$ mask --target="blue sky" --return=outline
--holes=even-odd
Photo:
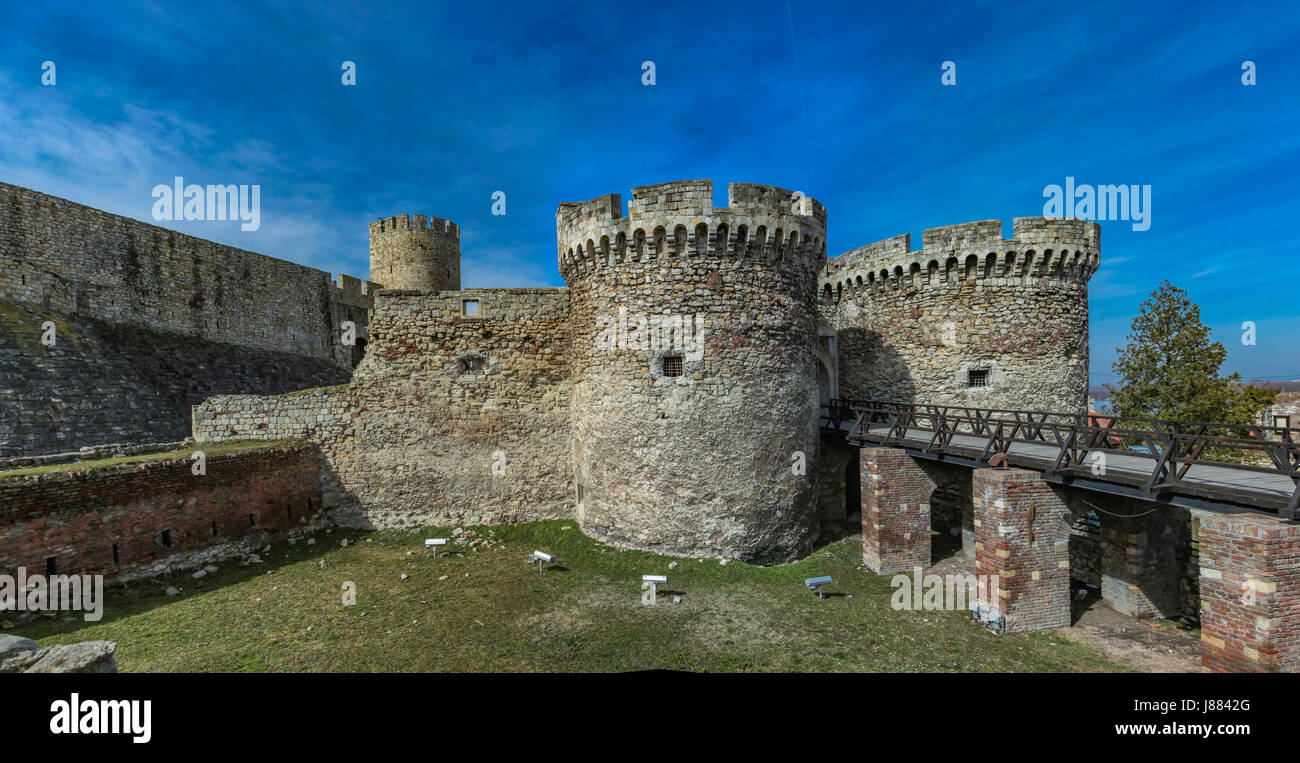
[[[674,179],[712,178],[721,204],[727,181],[763,182],[803,191],[828,206],[830,254],[905,232],[918,248],[923,228],[981,219],[1002,219],[1043,214],[1043,188],[1073,175],[1078,183],[1151,185],[1152,226],[1135,232],[1127,221],[1102,222],[1102,267],[1091,283],[1092,383],[1112,381],[1110,364],[1140,303],[1165,277],[1188,291],[1229,353],[1227,368],[1250,378],[1300,379],[1297,215],[1300,211],[1300,4],[1094,2],[1075,12],[1058,3],[617,3],[143,3],[45,2],[10,6],[0,37],[0,179],[136,218],[151,220],[152,187],[182,174],[188,182],[261,184],[262,226],[252,233],[223,222],[163,223],[171,228],[331,271],[366,276],[368,221],[409,210],[449,218],[462,225],[463,286],[564,285],[555,268],[554,215],[558,204]],[[357,86],[340,84],[342,61],[357,63]],[[940,85],[942,61],[956,63],[957,86]],[[1242,321],[1257,324],[1257,345],[1240,343]],[[56,86],[41,87],[41,64],[56,63]],[[1242,86],[1241,65],[1256,63],[1258,85]],[[507,215],[491,215],[491,195],[506,192]],[[645,60],[657,64],[656,86],[640,84]]]

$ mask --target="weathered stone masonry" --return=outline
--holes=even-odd
[[[408,215],[403,214],[370,223],[370,258],[371,278],[383,282],[388,289],[427,291],[452,291],[460,289],[460,268],[459,227],[453,222],[420,214]]]
[[[332,516],[342,524],[372,527],[411,527],[447,523],[495,523],[570,516],[575,495],[564,455],[569,449],[568,289],[471,289],[453,292],[380,291],[369,347],[349,386],[272,397],[230,396],[212,398],[194,410],[194,436],[200,441],[243,437],[273,439],[303,436],[321,448],[322,488]],[[465,302],[474,302],[477,312],[467,316]]]
[[[212,394],[239,392],[272,393],[348,380],[356,349],[342,344],[342,322],[353,321],[363,344],[374,285],[343,275],[336,284],[328,273],[172,231],[0,182],[0,424],[0,456],[32,455],[112,442],[142,442],[182,438],[188,433],[189,407]],[[50,348],[40,342],[46,320],[56,325],[56,345]]]
[[[1088,323],[1087,282],[1099,265],[1100,228],[1095,222],[1016,217],[1013,238],[1003,240],[1000,220],[981,221],[925,230],[922,250],[910,251],[910,237],[902,234],[831,258],[821,279],[821,309],[824,321],[835,328],[838,347],[839,397],[1059,412],[1083,411],[1088,398]]]
[[[617,194],[559,207],[556,220],[560,271],[570,285],[573,329],[572,466],[578,487],[577,518],[586,533],[609,541],[671,553],[720,555],[760,562],[788,561],[808,551],[819,530],[814,483],[819,451],[816,304],[817,275],[825,260],[825,209],[814,200],[771,186],[729,184],[729,207],[713,207],[713,181],[699,180],[635,188],[627,215]],[[804,471],[791,467],[801,457]]]

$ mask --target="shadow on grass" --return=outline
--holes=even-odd
[[[239,558],[207,563],[218,567],[218,571],[197,579],[191,576],[195,568],[121,584],[105,581],[103,617],[95,622],[86,621],[82,612],[59,611],[52,616],[40,615],[35,619],[6,630],[10,634],[39,639],[75,632],[89,625],[103,625],[196,596],[211,593],[273,572],[280,567],[321,557],[340,548],[339,540],[347,539],[351,545],[372,531],[331,528],[301,537],[292,544],[286,539],[270,542],[271,552],[255,552],[264,559],[263,563],[241,566]],[[183,592],[175,596],[166,596],[167,587],[175,587]],[[307,544],[307,538],[316,538],[316,544]],[[327,538],[331,543],[321,542]]]
[[[859,513],[844,519],[822,519],[819,534],[813,544],[812,553],[839,542],[845,539],[861,533],[861,517]]]

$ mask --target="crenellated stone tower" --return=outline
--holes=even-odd
[[[979,221],[925,230],[921,250],[911,251],[909,235],[896,236],[828,259],[822,282],[821,308],[825,322],[835,329],[838,352],[838,397],[1023,410],[1084,412],[1088,398],[1088,281],[1099,265],[1100,225],[1084,220],[1031,217],[1013,219],[1014,238],[1004,239],[1000,220]]]
[[[418,214],[410,215],[404,214],[372,222],[369,227],[369,243],[371,280],[389,289],[439,291],[460,289],[460,234],[458,226],[450,221]]]
[[[714,208],[712,180],[695,180],[636,187],[627,216],[618,193],[560,206],[557,213],[559,269],[569,286],[572,335],[572,437],[578,520],[586,533],[617,543],[675,554],[721,556],[763,563],[789,561],[808,551],[818,530],[812,476],[819,449],[819,408],[816,365],[818,277],[825,263],[826,212],[817,201],[770,185],[730,184],[728,208]]]

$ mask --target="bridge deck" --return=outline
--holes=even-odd
[[[1095,475],[1090,465],[1054,469],[1060,448],[1050,443],[1017,442],[1009,443],[1006,451],[1008,465],[1043,471],[1049,479],[1081,483],[1084,487],[1224,511],[1241,510],[1233,507],[1248,507],[1283,511],[1296,488],[1294,481],[1286,475],[1199,464],[1191,464],[1181,479],[1166,477],[1150,490],[1146,489],[1157,463],[1154,457],[1105,449],[1104,472]],[[931,457],[952,457],[981,463],[989,438],[957,433],[940,450],[929,447],[935,432],[925,429],[908,429],[900,439],[893,438],[891,426],[885,423],[869,424],[860,432],[851,421],[839,422],[838,428],[852,441],[898,447]],[[1176,500],[1180,497],[1199,499],[1191,501]]]

